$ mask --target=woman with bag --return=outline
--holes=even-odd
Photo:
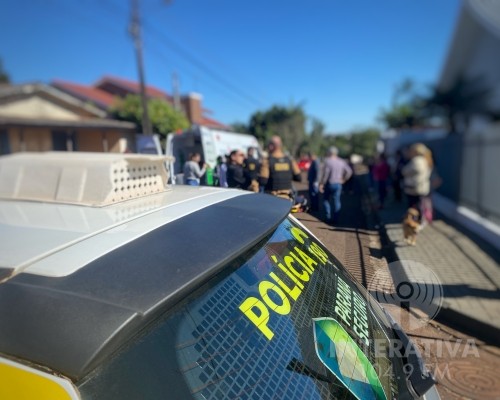
[[[414,143],[409,150],[410,161],[402,169],[404,193],[406,194],[409,208],[413,207],[420,211],[420,221],[423,225],[428,222],[432,222],[432,204],[430,196],[431,182],[430,184],[433,167],[432,153],[423,143]]]

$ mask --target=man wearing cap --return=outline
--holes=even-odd
[[[333,146],[329,148],[324,164],[319,187],[320,192],[324,193],[324,197],[323,202],[325,210],[327,222],[333,223],[337,223],[339,214],[341,207],[341,200],[342,184],[348,180],[352,175],[352,170],[346,161],[338,157],[338,149]],[[332,207],[333,209],[333,218],[332,215]]]
[[[288,156],[283,153],[283,146],[280,136],[272,136],[268,144],[268,150],[269,156],[262,161],[259,177],[259,184],[264,187],[264,191],[273,195],[291,200],[293,200],[293,192],[292,181],[301,182],[301,176],[300,170],[296,162]]]

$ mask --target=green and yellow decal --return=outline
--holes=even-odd
[[[10,360],[0,358],[0,399],[25,400],[76,400],[80,398],[75,388],[70,381],[57,376],[46,373]]]
[[[248,296],[239,307],[241,311],[259,330],[268,340],[272,340],[274,333],[268,324],[271,313],[286,315],[291,312],[292,303],[300,297],[308,284],[318,265],[325,265],[328,261],[328,255],[318,244],[309,239],[309,235],[301,229],[295,226],[289,230],[293,239],[285,255],[271,255],[270,259],[275,268],[267,277],[259,282],[257,288],[259,296]]]
[[[387,400],[380,380],[374,368],[368,359],[356,343],[340,324],[334,318],[314,318],[313,322],[314,342],[317,356],[329,371],[333,373],[338,379],[347,389],[351,393],[359,400]]]

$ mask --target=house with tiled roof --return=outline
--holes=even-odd
[[[51,84],[37,83],[9,85],[0,85],[0,155],[23,151],[48,151],[52,150],[71,151],[115,152],[135,151],[137,129],[133,123],[113,119],[109,112],[118,99],[130,94],[140,94],[140,88],[137,82],[115,77],[105,76],[91,86],[59,79],[54,80]],[[202,95],[191,93],[180,97],[180,105],[191,124],[222,130],[230,130],[227,126],[208,116],[212,112],[202,108]],[[173,105],[173,97],[161,89],[148,85],[146,91],[148,97],[162,99]]]
[[[140,86],[138,82],[132,81],[127,79],[111,76],[104,76],[92,85],[84,85],[57,79],[52,82],[52,86],[79,98],[84,101],[87,101],[108,112],[117,98],[123,98],[129,94],[140,95]],[[188,93],[190,94],[180,96],[180,105],[182,110],[192,125],[200,125],[215,129],[229,130],[230,127],[208,116],[212,111],[202,108],[202,95],[195,93]],[[164,100],[173,106],[174,104],[174,98],[169,93],[151,85],[146,85],[146,95],[150,98],[155,98]]]
[[[49,151],[53,150],[64,151],[121,152],[134,149],[136,128],[133,123],[115,120],[107,117],[107,113],[97,105],[97,100],[105,101],[105,96],[97,97],[93,101],[89,101],[88,97],[76,96],[52,86],[42,83],[12,85],[0,85],[0,155],[24,151]],[[87,95],[92,94],[87,90]]]
[[[108,110],[116,100],[115,95],[95,87],[57,79],[50,84],[55,88],[60,90],[80,99],[82,101],[86,101],[94,105],[103,110]]]
[[[122,98],[129,94],[133,94],[140,95],[140,86],[138,82],[133,81],[122,78],[111,76],[104,76],[95,83],[93,87],[115,96]],[[145,89],[147,97],[152,98],[157,98],[165,100],[172,104],[173,100],[169,94],[160,89],[150,85],[146,85]]]

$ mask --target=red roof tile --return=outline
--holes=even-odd
[[[108,76],[105,76],[92,86],[84,85],[57,79],[51,83],[52,86],[81,99],[89,101],[103,108],[109,108],[115,101],[115,97],[109,93],[99,88],[99,86],[109,82],[133,93],[139,93],[139,83],[120,78]],[[219,122],[204,115],[199,124],[212,128],[230,130],[230,127]],[[172,98],[165,92],[153,86],[147,86],[147,94],[151,97],[162,98],[171,102]],[[203,109],[203,114],[210,114],[213,112],[208,109]]]
[[[230,127],[219,122],[210,118],[203,116],[201,122],[200,120],[200,125],[202,125],[210,128],[214,128],[226,130],[230,130],[231,129]]]
[[[140,93],[140,86],[138,82],[133,81],[122,78],[115,77],[111,76],[104,76],[93,85],[97,88],[106,83],[110,83],[136,94]],[[169,100],[171,99],[167,92],[150,85],[146,85],[146,94],[151,97],[162,98]]]
[[[86,100],[92,102],[98,106],[102,108],[107,108],[111,106],[115,100],[114,96],[106,92],[96,88],[71,82],[55,79],[57,80],[52,81],[51,85],[56,88],[70,94],[75,96],[82,100]]]

